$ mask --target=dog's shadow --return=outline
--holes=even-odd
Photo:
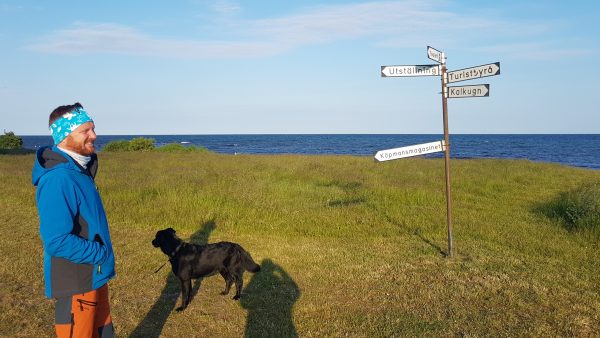
[[[178,278],[171,273],[169,273],[160,296],[153,306],[148,312],[144,318],[133,331],[129,337],[158,338],[169,316],[175,307],[180,294],[180,283]],[[203,226],[191,236],[190,242],[195,244],[204,245],[208,243],[209,236],[216,227],[215,221],[210,221],[203,224]],[[194,284],[192,291],[192,299],[199,290],[202,279],[197,279]],[[171,268],[168,263],[165,268]]]
[[[282,267],[276,264],[271,259],[264,259],[261,263],[261,271],[253,275],[251,280],[245,289],[242,298],[240,299],[242,307],[248,310],[247,320],[244,337],[298,337],[293,321],[293,315],[292,311],[295,303],[300,296],[300,291],[297,285]]]

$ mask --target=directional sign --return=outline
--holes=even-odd
[[[375,160],[379,162],[398,159],[426,154],[431,153],[443,151],[445,150],[443,139],[442,141],[433,142],[410,146],[378,151],[374,156]]]
[[[427,76],[433,76],[440,75],[440,65],[408,65],[386,66],[381,66],[381,77],[404,77]]]
[[[428,58],[435,61],[440,63],[444,63],[444,56],[443,52],[437,50],[430,46],[428,46],[427,49],[427,54]]]
[[[479,97],[485,97],[489,96],[489,84],[479,84],[481,85],[461,86],[448,86],[448,97],[451,98]]]
[[[495,63],[489,64],[469,68],[453,71],[447,72],[448,78],[448,83],[464,81],[479,78],[497,75],[500,74],[500,61]]]

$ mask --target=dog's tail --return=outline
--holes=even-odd
[[[247,271],[255,273],[260,271],[261,269],[260,265],[254,262],[254,261],[249,253],[242,248],[241,251],[242,255],[242,260],[243,266]]]

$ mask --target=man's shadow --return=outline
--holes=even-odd
[[[261,263],[261,271],[253,275],[252,279],[244,291],[241,301],[242,307],[248,310],[248,314],[244,337],[298,337],[293,321],[292,311],[294,304],[300,296],[300,290],[296,284],[286,271],[269,259],[264,259]]]
[[[133,331],[129,337],[158,338],[169,316],[175,307],[181,291],[180,281],[173,273],[169,273],[160,296],[153,306],[148,312],[144,318]],[[203,226],[191,236],[190,241],[191,243],[203,245],[208,243],[209,236],[216,227],[215,221],[211,220],[203,224]],[[192,300],[198,291],[201,283],[201,279],[196,279],[192,291]],[[166,264],[164,268],[172,269],[170,264]]]

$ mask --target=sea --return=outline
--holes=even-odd
[[[156,146],[172,143],[201,146],[218,153],[229,154],[285,154],[373,156],[377,151],[443,140],[443,135],[429,134],[241,134],[239,135],[98,135],[96,142],[97,150],[101,151],[103,146],[112,141],[119,140],[130,140],[137,137],[153,138]],[[479,158],[526,159],[533,161],[558,163],[569,166],[600,170],[600,134],[450,134],[451,157],[464,159]],[[52,144],[51,136],[21,136],[24,148],[33,149]],[[441,152],[421,156],[430,157],[443,157]]]

